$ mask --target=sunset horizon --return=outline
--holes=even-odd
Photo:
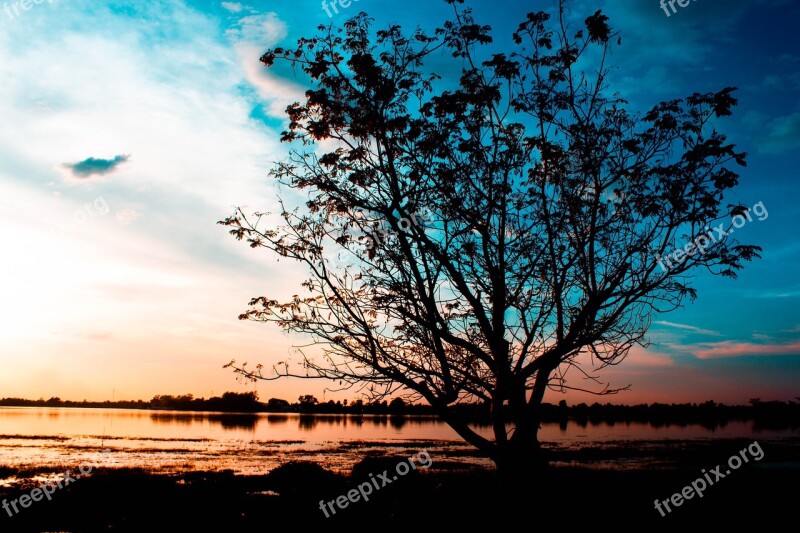
[[[595,515],[627,530],[738,523],[726,508],[739,508],[765,525],[784,526],[791,514],[790,493],[779,488],[797,476],[800,421],[800,182],[797,178],[800,153],[800,4],[781,0],[715,2],[711,0],[409,0],[401,5],[374,0],[220,1],[178,0],[0,0],[0,238],[4,244],[0,272],[0,524],[9,531],[141,531],[155,521],[165,530],[250,530],[269,524],[309,527],[385,518],[391,525],[513,523],[512,516],[531,526],[588,525],[595,512],[581,514],[561,493],[588,500],[597,485],[620,497]]]

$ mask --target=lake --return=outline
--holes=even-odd
[[[0,407],[0,464],[17,468],[51,468],[56,470],[76,467],[104,448],[112,450],[116,465],[137,467],[166,472],[228,469],[245,474],[262,474],[287,461],[298,459],[316,461],[334,470],[346,470],[366,455],[379,449],[384,452],[401,454],[426,449],[437,452],[439,456],[468,465],[490,465],[489,461],[474,454],[447,425],[431,417],[410,416],[405,418],[373,415],[233,414],[138,410],[22,407]],[[646,423],[590,423],[582,425],[572,421],[562,425],[555,423],[543,424],[540,434],[541,441],[561,447],[610,446],[621,443],[641,442],[641,449],[658,441],[720,439],[781,439],[800,436],[799,430],[765,430],[753,428],[753,422],[732,422],[712,429],[697,425],[673,425],[657,427]],[[491,436],[490,427],[475,426],[482,435]]]

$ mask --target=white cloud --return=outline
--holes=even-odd
[[[676,323],[665,321],[654,321],[655,324],[663,325],[669,327],[683,330],[698,334],[715,336],[719,336],[722,334],[716,331],[705,329],[695,326],[684,324]]]
[[[174,390],[189,379],[178,372],[156,385],[151,379],[156,366],[204,364],[203,378],[219,391],[233,378],[219,367],[231,358],[284,357],[291,342],[277,329],[236,321],[250,297],[265,293],[280,299],[291,295],[303,277],[294,264],[276,261],[235,241],[215,222],[243,203],[270,210],[275,196],[265,173],[271,162],[285,157],[275,132],[250,117],[251,110],[264,102],[253,99],[241,55],[212,19],[176,2],[139,4],[134,19],[77,0],[52,9],[38,9],[34,25],[14,24],[0,34],[0,115],[10,127],[0,128],[0,233],[7,258],[0,265],[0,288],[7,311],[0,320],[0,357],[5,367],[0,386],[10,394],[49,393],[54,383],[64,385],[63,397],[105,397],[107,384],[121,374],[138,391],[164,386]],[[65,180],[62,163],[117,154],[135,154],[135,164],[120,165],[109,180]],[[264,42],[281,36],[282,22],[271,16],[242,23],[238,37]],[[75,216],[102,197],[108,216]],[[274,291],[264,279],[283,281]],[[273,347],[267,354],[258,348],[264,342]]]
[[[304,99],[305,89],[297,84],[275,75],[258,60],[268,48],[276,46],[286,36],[287,28],[273,13],[245,17],[239,20],[237,27],[231,29],[226,32],[233,43],[240,63],[248,82],[257,90],[259,97],[265,101],[267,114],[273,118],[286,119],[285,109],[288,105]]]
[[[122,224],[127,224],[131,223],[142,216],[142,213],[134,209],[128,208],[120,210],[115,214],[115,218]]]
[[[242,11],[243,7],[241,3],[227,2],[222,2],[221,5],[223,8],[233,13],[238,13]]]
[[[275,13],[266,13],[247,16],[238,20],[236,27],[230,28],[226,33],[237,42],[245,42],[260,46],[267,47],[274,46],[277,42],[286,37],[287,33],[286,25],[279,19]]]
[[[780,355],[791,355],[795,356],[800,355],[800,342],[761,344],[733,341],[725,341],[714,343],[701,343],[696,345],[684,347],[700,359],[710,359],[745,356]]]

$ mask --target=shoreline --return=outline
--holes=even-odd
[[[34,460],[27,454],[17,456],[23,460],[14,461],[14,447],[1,447],[3,461],[0,465],[0,489],[11,488],[27,479],[76,468],[103,450],[108,450],[113,462],[106,464],[103,470],[141,470],[154,475],[182,475],[201,471],[214,472],[227,471],[240,476],[261,476],[290,462],[313,462],[338,475],[348,475],[357,464],[375,457],[399,456],[425,449],[437,459],[438,468],[452,470],[494,470],[494,464],[467,444],[444,440],[344,441],[314,448],[303,441],[270,441],[242,443],[211,449],[201,446],[214,441],[202,440],[199,448],[175,447],[123,448],[116,446],[111,438],[105,445],[62,443],[56,447],[41,448],[50,455],[40,455]],[[800,468],[800,435],[780,438],[724,438],[617,440],[563,443],[543,442],[542,449],[549,463],[555,467],[626,471],[649,470],[670,470],[693,467],[698,470],[712,463],[728,451],[757,441],[770,450],[769,463],[788,468]],[[196,440],[151,439],[166,445],[191,442]],[[21,452],[30,452],[30,446],[20,446]]]
[[[699,476],[700,472],[724,461],[750,441],[744,440],[671,441],[643,443],[551,451],[560,463],[550,467],[521,491],[510,490],[493,469],[464,466],[457,456],[430,450],[430,469],[418,470],[376,493],[369,502],[360,502],[326,519],[319,509],[320,500],[328,501],[352,489],[369,474],[379,473],[423,449],[423,443],[408,443],[411,447],[388,451],[376,447],[346,470],[336,473],[323,464],[290,457],[280,466],[262,475],[240,475],[229,470],[158,473],[139,468],[104,468],[58,491],[51,501],[41,501],[11,518],[0,510],[0,527],[9,531],[137,531],[152,530],[152,521],[163,515],[166,521],[157,530],[178,531],[190,530],[261,531],[277,526],[352,524],[354,520],[418,527],[423,524],[468,525],[494,520],[498,509],[504,506],[501,522],[519,513],[537,526],[602,525],[625,531],[637,529],[669,530],[677,527],[735,525],[744,517],[760,517],[762,523],[784,530],[795,524],[796,479],[800,471],[800,438],[759,441],[764,451],[763,461],[747,465],[706,491],[705,495],[662,518],[653,507],[654,498],[666,499]],[[35,487],[42,471],[30,471],[26,482],[0,489],[0,498],[16,498]],[[638,456],[648,460],[636,468],[596,468],[597,463],[621,464]]]

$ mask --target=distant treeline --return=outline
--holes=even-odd
[[[257,392],[244,393],[225,392],[221,397],[197,398],[190,394],[180,396],[162,395],[155,396],[149,401],[138,400],[134,401],[106,401],[102,402],[62,400],[56,396],[49,399],[30,400],[17,398],[6,398],[0,399],[0,406],[70,407],[77,408],[108,408],[131,409],[161,410],[202,411],[235,412],[259,412],[264,410],[265,404],[258,401]]]
[[[634,405],[590,404],[582,403],[570,406],[563,399],[558,405],[543,403],[542,408],[542,422],[576,421],[580,424],[592,423],[639,422],[655,425],[694,424],[715,427],[731,421],[756,421],[760,427],[800,427],[800,402],[762,401],[756,398],[750,400],[749,405],[731,406],[710,401],[698,404],[664,404],[658,403]],[[253,413],[264,412],[289,413],[412,415],[434,415],[433,408],[423,404],[410,404],[397,397],[389,402],[335,401],[321,402],[313,395],[302,395],[294,403],[274,397],[265,402],[260,402],[256,392],[239,393],[227,392],[220,397],[196,398],[190,394],[177,396],[157,395],[149,401],[122,401],[88,402],[65,401],[58,398],[32,400],[13,398],[0,398],[0,406],[108,408]],[[471,403],[456,406],[467,418],[478,423],[490,421],[488,404]]]

